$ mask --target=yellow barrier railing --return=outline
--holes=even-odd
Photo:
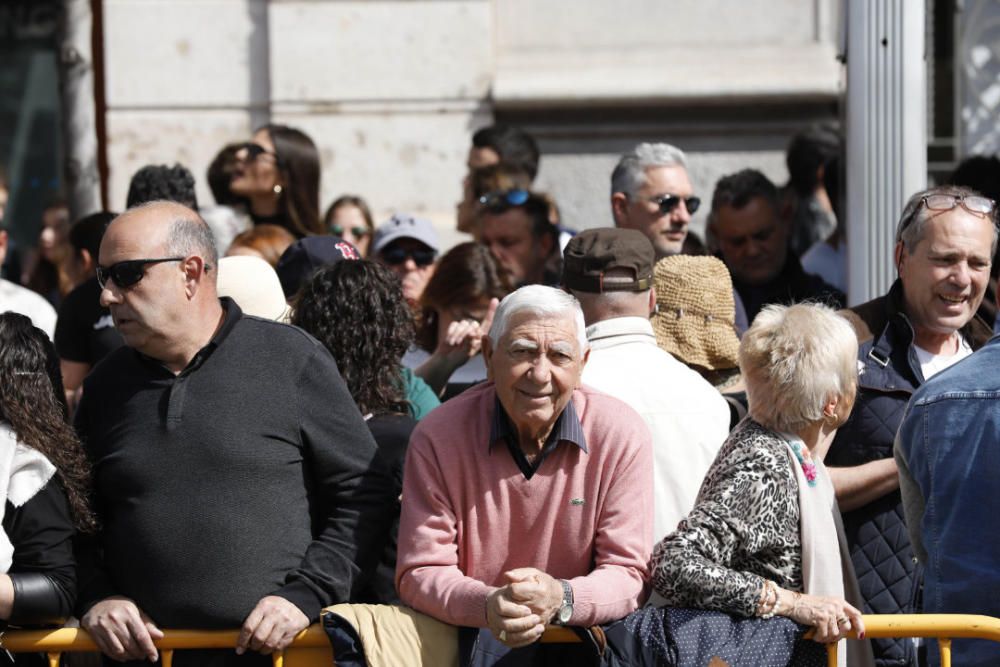
[[[885,638],[918,637],[938,639],[941,650],[941,667],[951,667],[951,640],[955,638],[976,638],[1000,642],[1000,618],[976,615],[916,615],[864,615],[866,638]],[[60,655],[64,652],[94,652],[97,647],[87,633],[80,629],[65,628],[56,630],[28,631],[9,631],[0,636],[0,648],[13,652],[39,652],[48,654],[50,667],[58,667]],[[272,655],[273,667],[304,667],[327,666],[333,664],[333,657],[325,631],[318,625],[313,625],[297,635],[290,648]],[[239,630],[209,631],[181,630],[164,630],[164,637],[154,642],[161,654],[163,667],[172,667],[173,650],[194,649],[234,649],[239,635]],[[547,629],[541,641],[548,643],[574,643],[580,640],[571,629],[551,626]],[[828,646],[828,666],[837,665],[837,644]]]
[[[64,628],[55,630],[25,630],[9,631],[0,635],[0,648],[13,652],[29,652],[44,653],[48,655],[50,667],[58,667],[61,652],[96,652],[97,647],[86,631],[78,628]],[[172,667],[173,650],[194,649],[234,649],[239,636],[239,630],[208,631],[194,630],[164,630],[164,638],[153,641],[161,654],[163,667]],[[320,664],[327,666],[332,664],[333,658],[327,635],[320,625],[313,625],[297,635],[288,649],[272,654],[273,667],[285,667],[287,652],[288,662],[303,665],[317,665],[316,661],[310,658],[322,658]],[[579,642],[579,638],[570,629],[552,626],[548,628],[542,639],[546,643],[568,643]],[[314,649],[308,655],[300,649]],[[302,659],[295,661],[297,651]]]
[[[896,615],[863,615],[866,638],[886,638],[919,637],[939,640],[941,667],[951,667],[951,640],[955,638],[970,638],[990,640],[1000,642],[1000,619],[988,616],[952,614],[900,614]],[[833,644],[828,647],[828,667],[837,666],[837,645]]]

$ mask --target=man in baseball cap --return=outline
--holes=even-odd
[[[582,382],[618,398],[642,415],[653,436],[654,460],[654,543],[672,531],[691,508],[703,478],[728,433],[729,409],[723,397],[702,377],[659,348],[649,318],[657,300],[652,288],[655,252],[648,238],[640,231],[618,228],[589,229],[572,238],[564,251],[563,287],[580,301],[585,318],[587,338],[591,346],[590,359],[583,372]]]
[[[428,281],[433,274],[440,248],[436,232],[430,221],[406,214],[398,213],[378,227],[375,233],[373,244],[374,257],[391,269],[400,279],[404,297],[412,307],[418,302]]]

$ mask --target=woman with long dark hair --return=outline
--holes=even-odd
[[[283,125],[269,124],[257,129],[252,139],[237,152],[237,162],[230,184],[231,193],[249,201],[249,212],[254,224],[278,224],[300,238],[307,235],[324,233],[319,211],[320,160],[318,150],[310,137],[300,130]]]
[[[57,355],[47,336],[24,315],[9,312],[0,314],[0,486],[5,493],[0,542],[0,620],[19,625],[59,623],[71,614],[76,594],[76,578],[71,542],[75,529],[92,533],[96,520],[88,505],[89,467],[81,445],[68,421]]]
[[[401,493],[403,464],[410,433],[417,423],[410,417],[400,359],[414,340],[412,318],[396,275],[381,263],[365,260],[340,262],[320,270],[301,288],[295,304],[291,322],[317,338],[332,354],[351,394],[365,418],[383,458],[390,468],[397,487],[397,496]],[[351,597],[354,602],[398,603],[394,582],[399,511],[397,507],[382,559],[363,587]]]
[[[480,354],[480,342],[483,334],[487,333],[497,303],[511,291],[509,282],[486,246],[473,242],[467,242],[454,247],[442,257],[423,292],[419,303],[417,343],[420,349],[410,352],[404,360],[440,396],[447,398],[486,378],[486,369]]]

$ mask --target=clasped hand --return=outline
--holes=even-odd
[[[544,632],[545,628],[561,605],[563,593],[562,586],[558,580],[535,568],[519,568],[505,573],[508,584],[495,590],[488,596],[486,613],[488,626],[499,641],[512,648],[525,646],[538,640]]]

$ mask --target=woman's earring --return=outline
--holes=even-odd
[[[280,195],[283,189],[281,185],[276,183],[273,187],[273,191],[276,195]]]

